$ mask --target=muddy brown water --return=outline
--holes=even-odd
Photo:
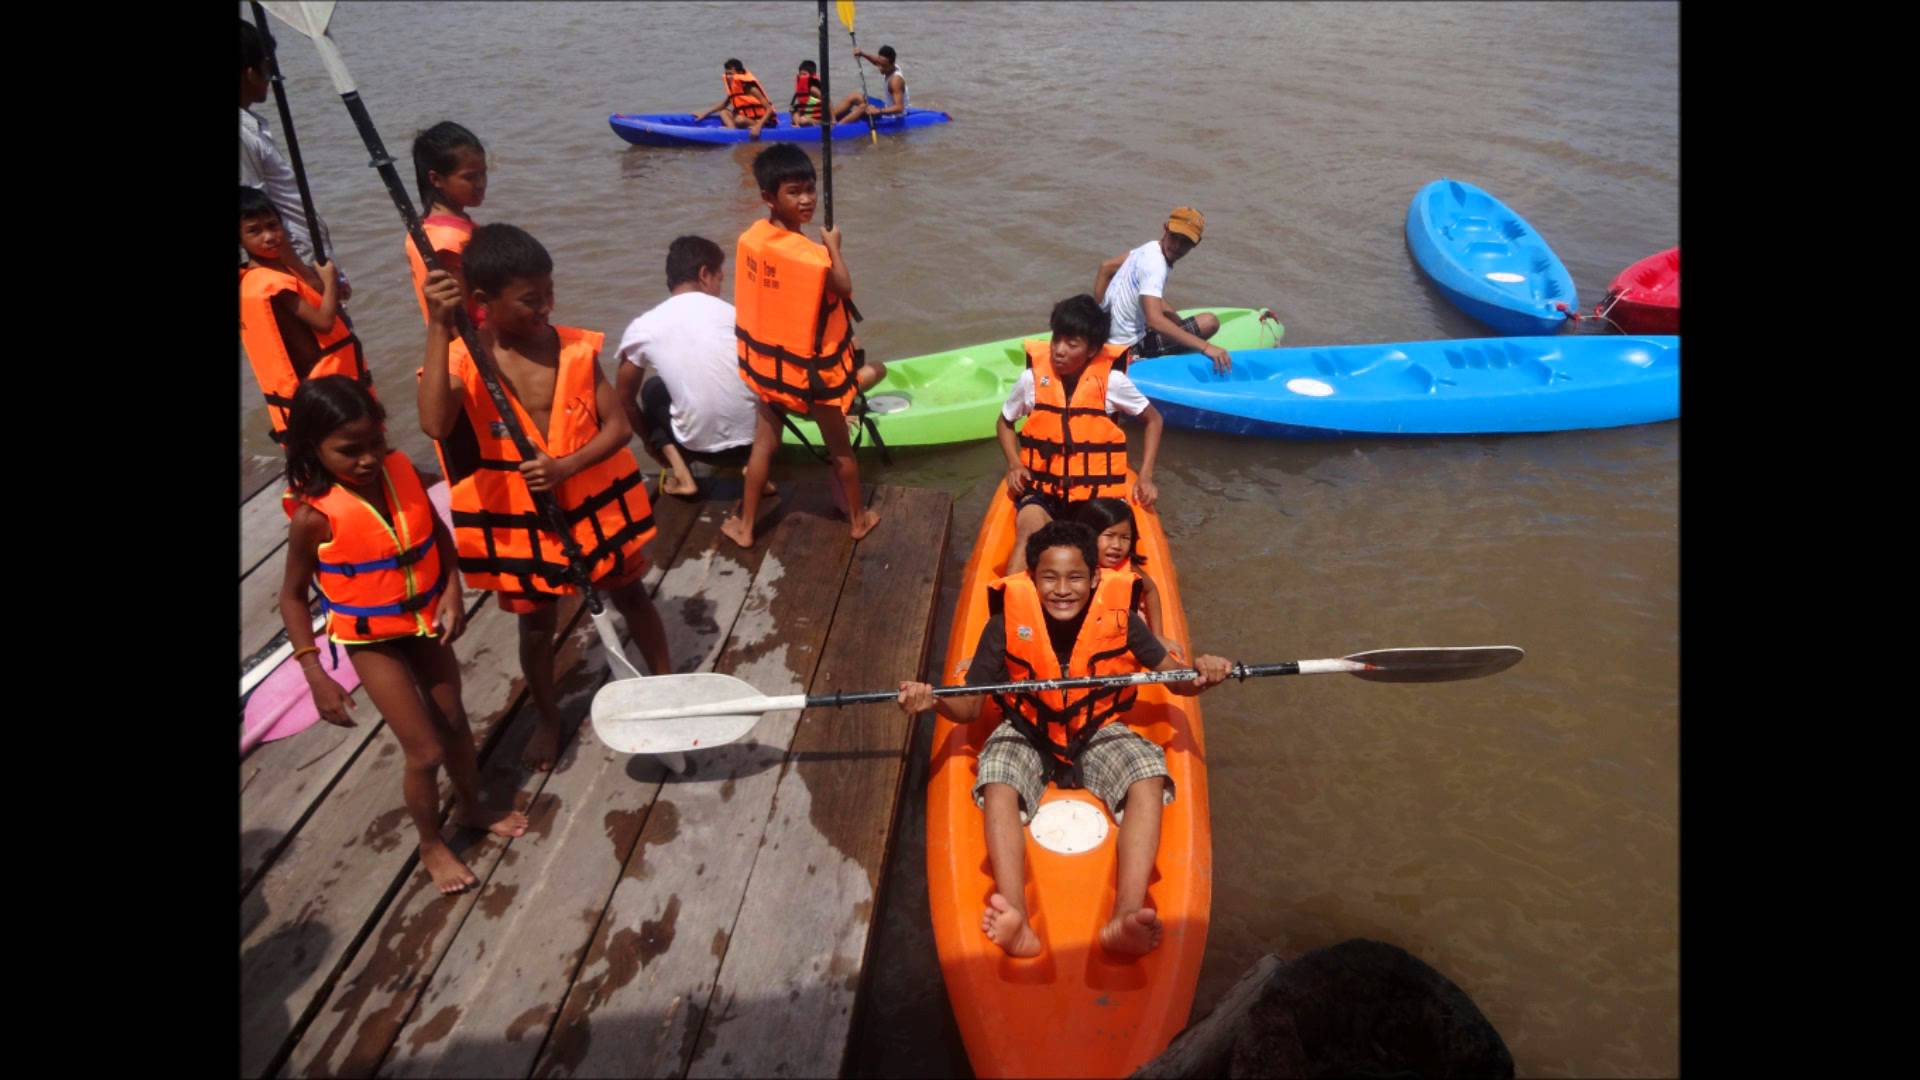
[[[1637,1076],[1678,1072],[1678,422],[1614,430],[1500,438],[1278,442],[1169,431],[1158,480],[1197,646],[1248,661],[1300,659],[1396,645],[1510,643],[1527,648],[1527,661],[1492,680],[1395,687],[1324,676],[1225,687],[1204,698],[1215,828],[1213,925],[1195,1012],[1206,1010],[1261,952],[1295,953],[1361,935],[1405,946],[1462,985],[1505,1036],[1522,1075]],[[950,111],[953,125],[834,148],[835,210],[876,356],[910,356],[1039,329],[1053,300],[1090,288],[1098,261],[1154,237],[1169,207],[1191,203],[1207,214],[1207,242],[1172,272],[1170,302],[1276,307],[1291,345],[1481,336],[1423,279],[1403,241],[1406,204],[1420,184],[1446,174],[1500,195],[1555,245],[1589,309],[1618,269],[1679,241],[1677,5],[912,5],[869,2],[858,7],[862,46],[896,45],[916,104]],[[477,131],[490,151],[490,192],[476,219],[522,224],[555,254],[559,321],[617,335],[664,295],[664,248],[682,232],[731,243],[757,212],[748,150],[631,148],[607,128],[608,112],[704,109],[720,97],[719,62],[738,55],[779,93],[817,42],[811,3],[740,4],[341,4],[332,29],[390,149],[404,156],[414,130],[450,117]],[[282,30],[283,64],[314,189],[357,292],[350,306],[401,447],[424,463],[433,453],[411,416],[423,335],[392,207],[311,48]],[[922,818],[911,795],[871,967],[874,988],[848,1066],[857,1073],[964,1075],[925,925]],[[866,476],[954,493],[954,549],[963,558],[1002,466],[991,442],[865,463]],[[240,413],[242,465],[272,459],[263,408],[242,360]],[[832,92],[858,88],[836,25]]]

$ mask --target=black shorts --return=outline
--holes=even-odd
[[[659,452],[665,445],[674,445],[688,461],[702,463],[715,467],[728,467],[745,465],[751,452],[751,443],[716,451],[693,451],[679,444],[672,431],[671,418],[671,397],[662,380],[656,375],[650,375],[643,382],[640,394],[640,407],[648,429],[644,442],[652,451]]]
[[[1062,520],[1067,510],[1067,504],[1057,496],[1029,489],[1024,495],[1015,496],[1009,491],[1009,497],[1014,499],[1016,506],[1016,512],[1030,505],[1037,505],[1054,520]]]
[[[1171,340],[1158,331],[1150,329],[1143,338],[1135,344],[1133,351],[1134,358],[1147,358],[1192,351],[1186,346]],[[1197,317],[1190,317],[1179,320],[1179,325],[1184,331],[1195,336],[1199,336]]]

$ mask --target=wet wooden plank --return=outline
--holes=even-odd
[[[440,1063],[441,1051],[452,1049],[455,1075],[524,1075],[547,1025],[533,1029],[524,1064],[510,1069],[495,1051],[464,1062],[458,1052],[475,1034],[498,1043],[508,1031],[525,1038],[529,1025],[513,1026],[528,1001],[547,1001],[549,1017],[563,994],[592,927],[571,916],[584,898],[604,899],[663,775],[653,762],[640,763],[641,782],[629,775],[629,760],[598,745],[586,720],[591,698],[609,675],[589,625],[583,621],[571,639],[586,655],[570,696],[561,702],[564,723],[576,730],[551,775],[519,769],[517,747],[531,734],[535,712],[524,705],[487,772],[530,807],[531,832],[517,841],[486,837],[466,858],[483,888],[447,902],[418,869],[290,1058],[288,1075],[369,1076],[386,1056],[385,1075]],[[744,598],[751,571],[713,547],[725,508],[709,503],[689,533],[676,562],[663,574],[650,574],[677,670],[698,670],[711,663]]]
[[[243,452],[240,463],[240,501],[243,505],[263,489],[281,481],[284,473],[284,460],[277,455],[272,456],[248,454]]]
[[[243,665],[284,631],[284,623],[277,604],[285,573],[286,548],[283,543],[265,556],[255,568],[240,580],[240,607],[239,660]]]
[[[397,740],[383,727],[242,900],[242,1074],[253,1076],[276,1066],[325,999],[333,981],[412,870],[417,858],[400,791],[402,757]],[[484,766],[490,763],[491,745],[521,698],[516,619],[489,601],[454,647],[461,660],[464,702]],[[572,598],[561,603],[559,626],[570,629],[583,604]],[[442,798],[449,791],[442,775]]]
[[[538,1076],[679,1075],[701,1035],[715,975],[728,946],[797,713],[768,714],[746,739],[698,756],[700,772],[666,786],[619,878],[578,974],[533,1071]],[[749,597],[715,670],[730,673],[768,694],[798,693],[812,680],[852,550],[845,521],[797,511],[774,530]]]
[[[893,704],[809,710],[802,717],[780,778],[773,808],[713,993],[712,1006],[687,1076],[828,1076],[840,1073],[872,926],[912,724]],[[889,687],[923,670],[952,503],[944,492],[888,488],[880,528],[856,548],[811,694]]]
[[[243,578],[275,549],[286,542],[288,519],[280,500],[280,485],[270,483],[242,504],[240,510],[240,574]]]

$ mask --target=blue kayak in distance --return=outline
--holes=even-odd
[[[692,113],[676,114],[611,114],[609,123],[615,133],[630,143],[647,146],[674,147],[742,143],[752,141],[746,128],[727,128],[717,115],[696,122]],[[879,135],[897,134],[902,131],[952,122],[945,112],[909,107],[904,114],[878,119],[873,126]],[[770,124],[762,128],[758,142],[821,142],[821,129],[819,125],[793,126],[790,112],[777,112],[777,125]],[[832,126],[832,138],[837,141],[867,136],[869,121],[862,119]],[[885,106],[885,101],[870,96],[869,101],[876,106]]]
[[[1232,352],[1232,371],[1222,376],[1202,354],[1186,354],[1134,361],[1127,373],[1170,424],[1207,431],[1295,438],[1504,434],[1613,427],[1679,418],[1680,340],[1678,336],[1569,335],[1562,337],[1514,337],[1342,346],[1273,348]]]
[[[1503,336],[1551,335],[1561,329],[1568,316],[1555,305],[1578,311],[1575,287],[1565,266],[1535,229],[1498,199],[1470,183],[1443,178],[1424,186],[1411,201],[1406,226],[1408,244],[1416,261],[1454,305]]]

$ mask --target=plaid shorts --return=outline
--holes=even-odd
[[[1149,330],[1136,345],[1133,352],[1133,358],[1142,359],[1190,351],[1188,346],[1176,342],[1156,330]],[[1177,324],[1190,335],[1199,336],[1198,321],[1196,316],[1180,319]]]
[[[1080,761],[1086,789],[1104,802],[1117,823],[1122,819],[1128,788],[1137,781],[1158,776],[1166,779],[1162,805],[1173,802],[1174,788],[1161,747],[1130,729],[1121,719],[1105,724],[1094,736]],[[976,806],[984,807],[983,787],[993,782],[1011,786],[1019,794],[1021,824],[1029,822],[1047,787],[1047,776],[1041,754],[1008,722],[1003,721],[990,735],[979,756],[977,779],[972,791]]]

